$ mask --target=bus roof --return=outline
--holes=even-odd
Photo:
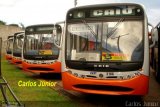
[[[7,39],[12,38],[13,38],[13,35],[7,37],[9,38]]]
[[[20,31],[15,33],[14,34],[15,37],[18,33],[19,34],[24,33],[24,31]]]
[[[47,26],[53,26],[54,28],[54,24],[38,24],[34,25],[30,25],[25,28],[36,27],[41,27],[44,26],[42,27]]]
[[[87,8],[85,9],[90,8],[96,8],[101,7],[112,6],[123,5],[121,6],[126,5],[136,5],[142,7],[143,8],[145,7],[141,4],[135,3],[108,3],[106,4],[100,4],[90,5],[80,6],[69,9],[69,11],[76,9],[82,9]]]

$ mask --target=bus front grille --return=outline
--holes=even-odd
[[[47,68],[35,67],[30,67],[26,69],[32,70],[45,71],[53,71],[55,69]]]
[[[117,86],[112,86],[102,85],[98,85],[84,84],[77,84],[79,85],[74,85],[75,88],[84,89],[92,90],[103,91],[116,91],[114,92],[119,91],[123,92],[128,91],[132,91],[133,89],[132,88]]]

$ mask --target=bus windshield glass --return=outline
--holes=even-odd
[[[10,54],[12,53],[13,47],[13,38],[9,38],[7,44],[7,53]]]
[[[53,43],[53,39],[54,39],[52,35],[53,34],[49,34],[45,33],[46,34],[34,34],[26,35],[26,36],[25,52],[23,52],[27,55],[58,55],[59,51],[58,48],[55,47]]]
[[[24,35],[23,34],[21,35],[15,36],[14,39],[13,51],[13,55],[16,56],[21,56],[22,47],[23,43]]]
[[[116,21],[107,21],[89,22],[83,21],[79,23],[72,23],[68,24],[67,41],[67,60],[86,61],[106,62],[109,61],[128,61],[135,62],[143,61],[143,32],[142,21],[136,20],[131,20],[133,21],[128,20],[120,19]]]
[[[80,7],[74,8],[68,11],[67,16],[66,26],[65,51],[65,60],[67,68],[95,71],[106,71],[106,69],[110,71],[118,71],[116,70],[124,71],[141,69],[143,65],[144,55],[144,11],[141,6],[137,5],[123,4],[109,4],[107,5],[103,5],[87,7]]]
[[[33,59],[31,60],[35,59],[40,60],[38,59],[45,60],[53,60],[58,58],[59,54],[59,50],[54,44],[54,40],[53,31],[54,25],[34,25],[36,26],[31,26],[26,28],[25,33],[24,48],[23,53],[25,54],[23,54],[25,59]]]

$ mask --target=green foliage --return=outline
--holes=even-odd
[[[6,25],[6,22],[5,22],[1,20],[0,21],[0,25]]]
[[[24,104],[28,107],[62,107],[64,104],[67,107],[75,107],[76,103],[72,102],[70,99],[65,96],[61,95],[56,91],[48,87],[29,86],[19,86],[18,83],[20,81],[27,82],[27,81],[39,83],[39,80],[38,80],[32,76],[28,75],[23,71],[20,69],[19,69],[13,65],[8,63],[3,57],[2,59],[2,73],[5,78],[15,93],[18,98],[19,98],[21,102],[22,100],[22,104]],[[0,93],[0,101],[3,101],[2,95]],[[8,96],[9,99],[11,99],[11,96]],[[52,81],[54,81],[53,79]]]
[[[9,26],[13,26],[18,27],[20,26],[17,24],[9,24]]]

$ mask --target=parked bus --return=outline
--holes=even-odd
[[[12,55],[13,47],[13,36],[8,36],[6,43],[7,42],[6,48],[6,52],[5,57],[7,61],[8,59],[9,63],[12,59]]]
[[[22,68],[22,48],[24,36],[24,32],[22,31],[20,32],[18,32],[14,34],[13,39],[13,50],[12,59],[12,63],[16,65],[17,67]]]
[[[160,63],[160,58],[158,54],[159,54],[160,50],[159,46],[160,47],[159,37],[160,39],[160,22],[152,31],[152,35],[156,42],[155,41],[155,45],[152,49],[151,54],[151,65],[155,72],[156,76],[156,79],[159,83],[160,81],[160,67],[159,69]]]
[[[58,48],[54,45],[53,40],[53,31],[54,25],[52,24],[43,24],[41,25],[34,25],[26,27],[25,32],[24,42],[23,49],[23,63],[22,61],[23,70],[40,74],[49,73],[60,73],[61,71],[61,63],[59,60],[59,54],[60,52]],[[58,42],[60,42],[59,40]]]
[[[97,94],[116,95],[143,95],[147,94],[148,90],[149,78],[149,52],[148,23],[146,14],[144,9],[142,5],[131,3],[118,3],[116,4],[101,4],[94,5],[77,7],[70,9],[67,13],[66,18],[65,29],[62,48],[62,81],[64,89],[77,91],[87,93]]]

